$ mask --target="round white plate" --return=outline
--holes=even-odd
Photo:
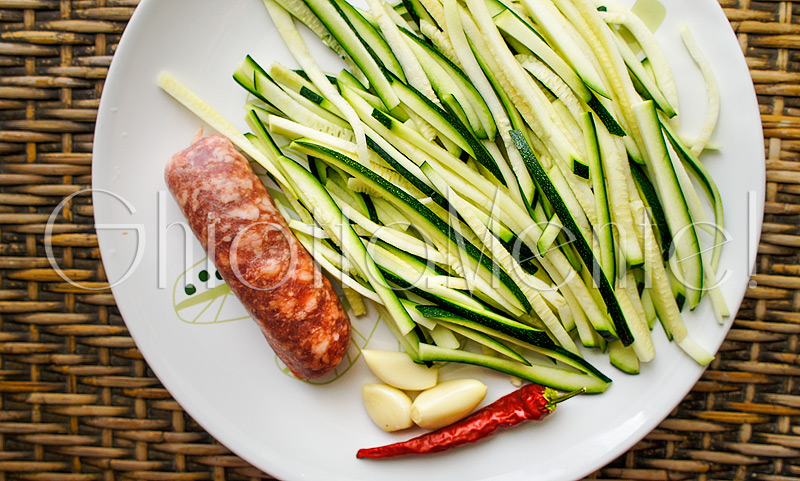
[[[166,190],[162,170],[169,156],[189,145],[202,123],[157,88],[154,80],[163,69],[171,72],[242,129],[245,94],[230,77],[235,67],[248,53],[265,66],[275,60],[294,67],[260,0],[213,2],[144,0],[131,19],[114,59],[102,99],[96,132],[93,171],[95,212],[102,257],[118,306],[136,343],[160,380],[189,414],[222,443],[255,466],[281,479],[440,480],[568,480],[582,477],[612,461],[649,432],[676,406],[703,372],[656,328],[657,357],[637,376],[624,375],[593,355],[590,359],[615,380],[605,394],[571,399],[543,422],[516,428],[481,444],[443,454],[386,461],[356,460],[357,449],[405,439],[414,433],[385,434],[370,422],[360,402],[360,385],[374,380],[362,362],[346,363],[335,381],[324,384],[301,383],[285,374],[260,333],[234,298],[214,283],[213,267],[203,283],[204,253],[194,238],[185,243],[181,213]],[[733,313],[744,295],[760,232],[765,180],[762,134],[759,113],[749,74],[737,41],[719,5],[715,1],[671,0],[667,16],[658,33],[678,81],[683,133],[697,133],[705,113],[705,91],[702,79],[679,40],[678,25],[687,21],[712,64],[721,85],[722,116],[714,141],[724,149],[702,157],[719,184],[725,206],[730,243],[724,248],[720,270],[728,273],[722,289]],[[685,316],[692,335],[712,353],[719,347],[732,320],[720,327],[714,319],[707,299],[698,310]],[[396,349],[396,340],[373,318],[353,320],[360,346]],[[476,374],[490,385],[486,404],[513,389],[507,376],[467,369],[448,375]],[[340,68],[329,54],[323,68]],[[183,290],[187,281],[197,288],[191,296]]]

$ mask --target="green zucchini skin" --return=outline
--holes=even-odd
[[[616,278],[616,261],[615,242],[611,226],[611,214],[603,166],[593,113],[585,112],[583,119],[584,136],[590,167],[592,174],[591,180],[593,188],[598,219],[597,238],[599,245],[599,259],[610,282]]]
[[[449,210],[450,206],[446,199],[427,184],[409,171],[392,157],[371,138],[367,136],[367,146],[378,155],[418,189],[442,207]]]
[[[634,161],[630,161],[631,172],[645,199],[653,217],[660,237],[659,241],[662,248],[664,262],[668,260],[670,256],[670,247],[672,244],[672,237],[663,207],[660,201],[653,185],[641,165]]]
[[[699,159],[694,155],[690,149],[686,147],[672,127],[664,119],[659,119],[663,130],[673,149],[683,164],[689,168],[699,182],[712,204],[716,225],[714,239],[714,246],[712,252],[711,265],[713,269],[717,269],[721,253],[721,248],[724,242],[724,214],[722,200],[718,187],[708,171]]]

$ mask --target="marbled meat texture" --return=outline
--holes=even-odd
[[[320,377],[335,368],[343,358],[350,341],[350,321],[330,283],[321,273],[310,255],[298,241],[276,208],[272,199],[245,159],[228,140],[220,136],[208,136],[173,156],[165,170],[166,182],[192,229],[227,284],[258,324],[272,348],[296,377],[303,379]]]

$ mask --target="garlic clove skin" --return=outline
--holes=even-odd
[[[365,384],[362,388],[362,399],[367,413],[374,423],[385,431],[390,432],[408,428],[413,425],[410,415],[412,400],[402,391],[385,384]]]
[[[429,368],[424,365],[415,363],[405,352],[377,350],[361,350],[364,359],[371,371],[383,382],[399,389],[417,391],[428,389],[436,385],[438,377],[438,367]]]
[[[477,407],[484,398],[488,388],[484,383],[474,379],[457,379],[443,382],[432,388],[424,391],[417,396],[411,406],[411,418],[416,425],[427,429],[437,429],[451,424],[465,417]]]

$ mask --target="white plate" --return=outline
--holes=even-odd
[[[292,379],[282,371],[256,326],[249,320],[235,320],[245,314],[232,296],[220,296],[201,314],[201,306],[173,308],[188,297],[182,290],[185,251],[180,227],[163,228],[183,218],[166,190],[162,175],[165,160],[188,144],[202,124],[155,86],[156,75],[166,68],[244,130],[242,106],[247,96],[230,78],[235,66],[248,53],[267,66],[274,59],[294,67],[260,0],[213,2],[143,0],[129,24],[114,59],[102,99],[95,139],[93,176],[96,221],[104,263],[118,305],[134,339],[157,376],[189,414],[222,443],[254,465],[281,479],[427,479],[448,480],[505,479],[567,480],[581,477],[613,460],[649,432],[675,407],[695,383],[703,370],[656,332],[657,358],[638,376],[626,376],[611,368],[604,359],[593,361],[615,381],[605,394],[572,399],[544,422],[520,427],[481,444],[440,455],[375,462],[355,459],[357,449],[407,438],[410,433],[386,434],[373,425],[365,414],[360,399],[360,385],[373,379],[361,361],[331,383],[316,386]],[[658,32],[676,76],[681,94],[683,132],[697,132],[705,113],[705,94],[701,76],[678,40],[678,24],[687,21],[713,66],[722,88],[722,118],[714,141],[725,149],[703,157],[718,183],[726,206],[726,224],[732,240],[725,248],[720,269],[730,273],[722,289],[734,313],[746,287],[760,232],[765,180],[762,134],[757,104],[748,71],[737,41],[719,5],[713,1],[671,0],[666,20]],[[712,353],[720,345],[731,321],[720,327],[714,320],[707,300],[697,311],[686,316],[692,335]],[[490,385],[486,403],[513,389],[507,377],[481,371],[479,375]],[[369,347],[396,348],[396,342],[378,325]],[[354,320],[356,330],[369,336],[376,324],[374,320]],[[190,266],[205,259],[199,244],[191,240]],[[202,264],[189,273],[200,294],[210,287],[197,280]],[[322,67],[339,68],[333,60]]]

